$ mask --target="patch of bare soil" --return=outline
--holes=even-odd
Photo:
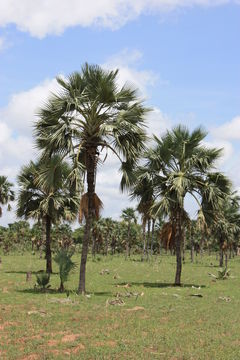
[[[56,340],[49,340],[47,344],[48,344],[49,347],[54,347],[58,345],[60,343]]]
[[[140,311],[145,310],[145,308],[140,306],[135,306],[135,307],[127,309],[126,310],[126,311],[131,312]]]
[[[114,347],[116,346],[116,342],[112,340],[109,340],[105,341],[101,341],[95,342],[94,346],[95,345],[97,347],[104,347],[102,346]]]
[[[73,342],[81,336],[80,334],[68,334],[64,336],[61,341],[64,343]]]
[[[85,346],[84,345],[80,343],[80,344],[77,345],[79,346],[74,347],[72,351],[73,354],[75,354],[79,352],[80,351],[85,349]]]
[[[38,360],[39,358],[39,356],[38,355],[33,353],[34,354],[30,354],[18,360]]]
[[[0,325],[0,331],[5,329],[6,327],[17,326],[20,324],[16,322],[9,322],[7,321],[1,324]]]

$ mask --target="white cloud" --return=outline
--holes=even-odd
[[[236,116],[230,121],[225,123],[220,126],[216,127],[217,128],[212,129],[212,133],[215,134],[213,135],[222,139],[232,139],[232,140],[236,139],[240,139],[240,116]]]
[[[34,120],[35,122],[37,109],[42,105],[49,95],[51,91],[56,90],[57,86],[56,80],[45,80],[44,82],[29,90],[17,93],[12,95],[8,104],[4,109],[0,109],[0,119],[4,122],[11,125],[12,128],[16,131],[26,134],[26,133],[31,134],[32,132],[33,124]]]
[[[118,80],[119,85],[122,86],[126,83],[134,88],[138,89],[143,96],[147,97],[147,90],[149,86],[153,86],[158,79],[158,75],[151,71],[141,70],[137,70],[136,67],[138,62],[142,57],[142,53],[137,50],[130,51],[126,49],[121,52],[111,57],[108,61],[103,64],[103,68],[110,69],[119,69]]]
[[[95,25],[114,29],[119,27],[142,14],[151,13],[160,13],[174,10],[178,8],[197,6],[216,6],[231,3],[239,4],[239,0],[113,0],[88,0],[87,2],[84,0],[43,0],[39,1],[25,0],[0,0],[0,26],[5,26],[9,24],[15,24],[19,30],[28,32],[35,37],[42,38],[49,34],[62,34],[66,28],[80,25],[84,27]]]
[[[208,147],[211,148],[223,149],[222,150],[222,155],[220,159],[218,161],[216,165],[219,168],[225,165],[232,156],[234,151],[233,146],[231,143],[231,142],[219,139],[214,139],[211,141],[204,141],[203,144]]]
[[[240,188],[240,175],[239,171],[240,165],[240,152],[239,147],[236,141],[233,141],[240,139],[240,116],[236,116],[231,120],[219,126],[215,126],[214,128],[210,129],[209,136],[210,134],[211,141],[206,142],[206,145],[215,147],[219,148],[223,148],[223,157],[219,161],[217,165],[220,169],[226,173],[233,183],[234,188]]]
[[[147,116],[148,132],[151,137],[154,133],[157,137],[159,137],[165,133],[167,129],[171,128],[172,124],[172,123],[171,119],[158,108],[154,107],[152,110]]]

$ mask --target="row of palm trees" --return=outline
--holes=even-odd
[[[76,72],[66,78],[58,77],[59,90],[51,95],[46,103],[38,112],[38,118],[35,123],[34,134],[40,157],[37,163],[32,162],[21,170],[18,180],[20,190],[18,200],[17,215],[26,218],[41,218],[46,228],[46,244],[47,270],[51,271],[51,258],[50,235],[51,224],[62,219],[71,221],[75,218],[80,207],[80,220],[85,217],[85,226],[82,250],[78,291],[82,295],[86,290],[85,283],[88,248],[95,222],[102,204],[95,191],[98,166],[104,164],[109,152],[115,155],[119,160],[122,177],[120,183],[121,189],[130,191],[130,197],[138,199],[138,211],[142,214],[144,250],[147,246],[145,228],[149,236],[151,223],[153,228],[156,217],[161,216],[169,220],[175,230],[175,238],[177,265],[175,280],[176,285],[181,285],[182,251],[184,225],[188,216],[184,207],[184,202],[187,195],[191,195],[199,206],[198,219],[203,225],[210,221],[219,224],[218,217],[224,217],[224,204],[231,203],[231,183],[223,174],[215,170],[215,164],[221,154],[221,150],[206,147],[202,144],[206,134],[200,127],[192,132],[183,126],[177,126],[160,138],[153,136],[152,145],[148,150],[149,143],[146,131],[146,115],[149,110],[137,96],[137,91],[126,85],[119,87],[117,83],[118,71],[106,71],[98,66],[85,64],[80,73]],[[130,214],[122,214],[129,223],[135,218]],[[239,217],[237,209],[234,222],[237,232]],[[126,255],[130,244],[126,243]]]

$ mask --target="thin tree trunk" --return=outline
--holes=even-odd
[[[224,240],[223,242],[222,238],[220,238],[220,244],[219,259],[219,266],[222,267],[223,267],[224,259],[224,255],[223,248]]]
[[[185,232],[183,228],[182,230],[182,258],[184,264],[185,262]]]
[[[192,229],[190,226],[190,237],[191,241],[190,239],[191,247],[191,263],[195,262],[194,261],[194,245],[192,233]]]
[[[47,214],[46,216],[46,272],[51,273],[52,273],[52,261],[51,244],[51,219]]]
[[[92,258],[95,258],[96,246],[96,236],[94,235],[92,235]]]
[[[154,237],[155,223],[155,219],[152,219],[152,231],[151,246],[151,257],[153,254],[153,245]]]
[[[147,224],[147,260],[149,260],[149,247],[150,237],[151,225],[151,221],[152,220],[148,219]]]
[[[88,247],[91,235],[92,225],[94,217],[94,204],[95,182],[96,148],[87,149],[87,159],[86,163],[87,173],[87,183],[88,205],[88,212],[86,220],[82,249],[80,269],[80,274],[78,292],[80,294],[85,294],[86,290],[85,288],[86,268],[87,259],[88,251]]]
[[[40,248],[40,259],[42,259],[43,248],[45,244],[46,246],[46,230],[45,217],[42,218],[41,229],[41,233]]]
[[[129,254],[129,246],[130,232],[130,222],[128,222],[128,232],[126,244],[126,247],[125,260],[128,258]]]
[[[176,260],[177,264],[176,269],[175,284],[176,286],[180,286],[181,284],[181,280],[182,264],[181,247],[182,243],[181,234],[181,210],[179,207],[176,212],[176,232],[175,236],[176,250]]]
[[[227,270],[228,264],[228,252],[226,249],[225,254],[225,267]]]
[[[200,254],[202,260],[203,255],[203,251],[204,239],[204,235],[203,233],[200,241]]]
[[[60,293],[64,292],[64,285],[61,279],[60,283],[59,292],[62,292]]]
[[[219,260],[219,266],[222,267],[223,267],[223,262],[224,256],[223,251],[224,250],[220,249]]]
[[[108,253],[108,242],[109,232],[108,230],[106,235],[105,242],[105,254],[107,257]]]
[[[145,219],[142,220],[143,236],[143,251],[142,262],[145,258],[146,252],[146,223]]]

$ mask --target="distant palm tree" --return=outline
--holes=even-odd
[[[203,202],[210,204],[211,207],[217,209],[223,202],[226,195],[230,190],[230,182],[225,176],[217,172],[212,172],[216,161],[222,152],[218,149],[205,147],[202,142],[206,134],[200,127],[191,132],[186,127],[179,125],[166,133],[161,139],[154,136],[155,147],[149,150],[146,159],[146,171],[153,173],[154,191],[159,200],[153,208],[156,214],[163,212],[169,216],[175,228],[175,233],[176,255],[177,264],[175,280],[175,285],[181,285],[182,258],[181,254],[183,239],[183,224],[186,217],[186,213],[184,209],[184,201],[187,194],[191,196],[196,200],[200,211],[203,211]]]
[[[130,183],[129,175],[133,165],[137,160],[143,150],[146,137],[144,116],[147,110],[138,98],[136,90],[132,89],[128,86],[119,87],[117,83],[118,70],[110,71],[104,70],[98,66],[85,64],[80,73],[75,72],[65,79],[57,77],[60,87],[59,91],[51,96],[47,103],[39,112],[39,119],[35,127],[35,131],[38,146],[46,156],[56,153],[72,157],[75,161],[82,164],[83,170],[86,174],[88,203],[88,207],[82,251],[78,293],[85,293],[85,278],[89,239],[95,215],[94,201],[97,169],[99,163],[103,163],[109,150],[116,155],[120,162],[123,175],[120,188],[125,189]],[[105,158],[99,158],[102,153]]]
[[[12,201],[14,201],[14,191],[10,188],[14,185],[8,181],[6,176],[0,176],[0,205],[9,205],[8,206],[8,210],[12,209],[11,208],[9,203]],[[2,215],[2,207],[0,206],[0,218]]]
[[[122,210],[121,218],[127,223],[128,227],[128,229],[127,238],[125,242],[126,244],[126,254],[125,258],[127,259],[128,256],[130,256],[130,235],[131,223],[137,223],[137,219],[134,208],[129,207]]]
[[[23,167],[18,177],[18,183],[20,188],[17,207],[17,216],[27,219],[31,218],[36,219],[41,219],[45,225],[46,235],[46,271],[52,273],[51,238],[51,225],[61,220],[73,221],[76,217],[78,212],[80,199],[79,186],[72,178],[72,169],[68,163],[62,162],[59,156],[54,156],[47,162],[39,162],[35,163],[31,161],[28,165]]]
[[[149,252],[150,232],[151,220],[152,222],[152,240],[153,242],[155,220],[151,210],[154,203],[154,192],[153,181],[151,173],[146,171],[145,167],[138,166],[134,172],[135,180],[133,186],[132,185],[131,199],[137,199],[139,202],[137,206],[137,211],[141,214],[142,220],[143,244],[143,254],[142,259],[144,259],[147,252],[147,260],[149,257]],[[146,242],[146,223],[147,225],[147,245]]]
[[[235,192],[227,196],[222,206],[217,209],[210,209],[206,205],[203,210],[208,213],[205,215],[206,221],[206,225],[212,233],[216,238],[219,246],[220,255],[219,260],[219,266],[223,268],[224,258],[224,252],[225,254],[225,266],[227,269],[228,257],[228,250],[233,244],[237,240],[237,244],[239,240],[240,228],[240,214],[239,212],[240,208],[239,201],[240,203],[240,198]]]

